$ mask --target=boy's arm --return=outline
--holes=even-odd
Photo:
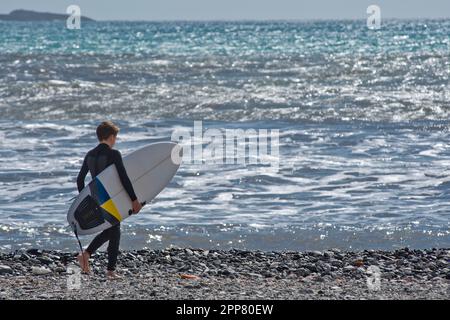
[[[114,150],[114,162],[120,178],[121,182],[128,194],[132,202],[136,200],[137,198],[136,193],[135,195],[134,189],[124,167],[122,157],[120,152],[116,150]]]
[[[78,175],[77,179],[77,183],[78,191],[81,192],[85,186],[85,178],[87,174],[89,169],[88,168],[86,157],[85,156],[82,167]]]

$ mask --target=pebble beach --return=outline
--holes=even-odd
[[[366,250],[359,252],[351,252],[334,249],[325,251],[299,252],[292,251],[274,252],[235,250],[208,250],[175,247],[162,250],[123,251],[119,256],[118,269],[121,280],[107,280],[105,276],[106,262],[106,253],[100,252],[91,257],[91,274],[78,274],[75,252],[47,251],[32,249],[0,254],[0,299],[42,299],[49,300],[72,299],[148,299],[152,300],[181,299],[195,300],[200,299],[237,299],[241,300],[254,299],[347,299],[450,299],[450,249],[411,250],[407,248],[391,251]]]

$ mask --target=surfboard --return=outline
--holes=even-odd
[[[80,235],[87,235],[100,232],[132,216],[132,204],[128,194],[122,185],[115,165],[110,165],[97,176],[80,192],[71,205],[67,214],[67,220],[73,231]],[[126,171],[135,191],[137,197],[144,205],[154,199],[170,182],[181,164],[182,152],[182,146],[172,142],[161,142],[150,144],[123,157],[123,161]]]

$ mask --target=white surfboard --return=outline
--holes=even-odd
[[[132,204],[128,194],[122,185],[115,165],[111,165],[104,170],[83,189],[71,205],[67,215],[68,223],[78,235],[86,235],[100,232],[124,220],[132,215]],[[132,184],[138,200],[145,204],[150,202],[166,187],[173,177],[181,164],[182,146],[172,142],[162,142],[148,145],[128,155],[123,158],[124,166]]]

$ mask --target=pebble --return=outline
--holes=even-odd
[[[49,269],[41,267],[33,267],[31,271],[34,275],[46,275],[51,273],[52,271]]]
[[[39,249],[31,249],[27,250],[27,253],[31,255],[38,256],[42,255],[43,251]]]
[[[216,299],[218,290],[224,291],[223,298],[237,298],[241,289],[245,289],[246,296],[256,298],[256,292],[269,299],[280,295],[290,285],[295,283],[306,288],[314,287],[312,296],[316,297],[320,287],[325,298],[341,297],[341,291],[356,299],[369,292],[365,286],[368,267],[375,265],[380,268],[382,280],[387,283],[402,281],[409,287],[418,281],[433,282],[434,286],[427,289],[426,293],[421,289],[408,291],[407,296],[423,294],[439,298],[444,294],[433,295],[450,277],[449,263],[450,249],[430,250],[399,250],[395,251],[367,250],[359,252],[346,252],[335,249],[307,252],[270,252],[243,250],[208,250],[185,248],[169,248],[164,250],[151,250],[125,251],[119,256],[118,269],[134,289],[130,291],[121,285],[114,285],[109,289],[110,295],[122,295],[112,290],[115,288],[131,299],[141,292],[148,292],[142,296],[147,299],[150,295],[149,287],[153,288],[157,299],[163,299],[171,297],[188,298],[189,294],[181,295],[184,289],[190,289],[192,299],[198,298],[197,284],[191,281],[187,283],[179,283],[179,273],[184,273],[201,276],[201,282],[213,280],[213,285],[202,285],[202,291],[205,295],[206,289],[216,293],[210,297]],[[66,267],[76,262],[76,253],[31,249],[7,254],[0,254],[0,275],[12,275],[1,279],[4,280],[41,275],[52,273],[52,277],[44,277],[39,281],[56,278],[67,281]],[[99,251],[92,259],[93,276],[88,281],[104,285],[107,253]],[[30,290],[19,293],[31,297],[39,296],[32,285]],[[299,289],[292,297],[303,294],[302,298],[309,298]],[[167,289],[169,285],[173,286],[180,296]],[[359,281],[357,286],[350,286],[351,281]],[[273,288],[265,291],[263,284]],[[166,290],[159,289],[167,282]],[[26,292],[35,292],[33,296]],[[243,288],[236,288],[237,283]],[[400,290],[392,290],[393,294]]]
[[[366,270],[364,268],[360,267],[356,269],[356,272],[360,274],[366,274]]]
[[[44,256],[40,256],[42,257],[37,257],[37,260],[44,264],[48,265],[54,262],[53,261],[51,258]]]
[[[334,286],[330,288],[333,290],[338,291],[342,291],[342,288],[337,286]]]
[[[352,266],[345,266],[344,269],[344,271],[353,271],[355,268]]]
[[[333,260],[330,260],[330,264],[333,266],[337,267],[341,267],[343,266],[343,262],[339,260],[335,259],[331,259]]]
[[[245,274],[252,277],[260,278],[264,277],[260,274],[256,273],[247,273]]]
[[[8,274],[12,274],[13,272],[12,268],[8,266],[4,265],[0,265],[0,275]]]
[[[309,269],[301,268],[297,270],[296,273],[301,276],[304,277],[305,277],[311,274],[311,271]]]
[[[436,263],[437,266],[443,268],[447,267],[449,266],[449,262],[446,261],[442,259],[440,261],[439,259]]]

